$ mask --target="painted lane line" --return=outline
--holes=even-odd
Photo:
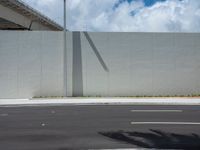
[[[200,125],[200,122],[131,122],[132,125]]]
[[[147,149],[144,148],[90,149],[89,150],[147,150]],[[149,150],[149,149],[148,150]]]
[[[0,116],[4,117],[8,116],[8,114],[0,114]]]
[[[131,112],[176,112],[180,113],[184,111],[182,110],[131,110]]]

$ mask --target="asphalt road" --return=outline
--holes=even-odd
[[[102,149],[131,148],[146,148],[169,149],[185,149],[189,150],[196,149],[200,150],[200,106],[132,106],[54,106],[30,107],[0,107],[0,150],[57,150]]]

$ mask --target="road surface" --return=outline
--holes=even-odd
[[[122,106],[100,105],[102,106],[66,106],[16,107],[0,107],[0,150],[60,150],[109,149],[146,148],[169,149],[200,149],[200,106],[136,106],[132,105]]]

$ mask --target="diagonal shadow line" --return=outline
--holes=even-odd
[[[109,70],[106,64],[98,51],[96,47],[91,38],[87,32],[83,32],[90,45],[98,59],[102,66],[106,72],[109,72]]]

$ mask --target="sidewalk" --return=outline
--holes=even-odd
[[[104,104],[109,105],[200,105],[200,98],[65,98],[61,99],[0,99],[0,106],[9,106],[16,105],[31,106],[50,105],[106,105]]]

